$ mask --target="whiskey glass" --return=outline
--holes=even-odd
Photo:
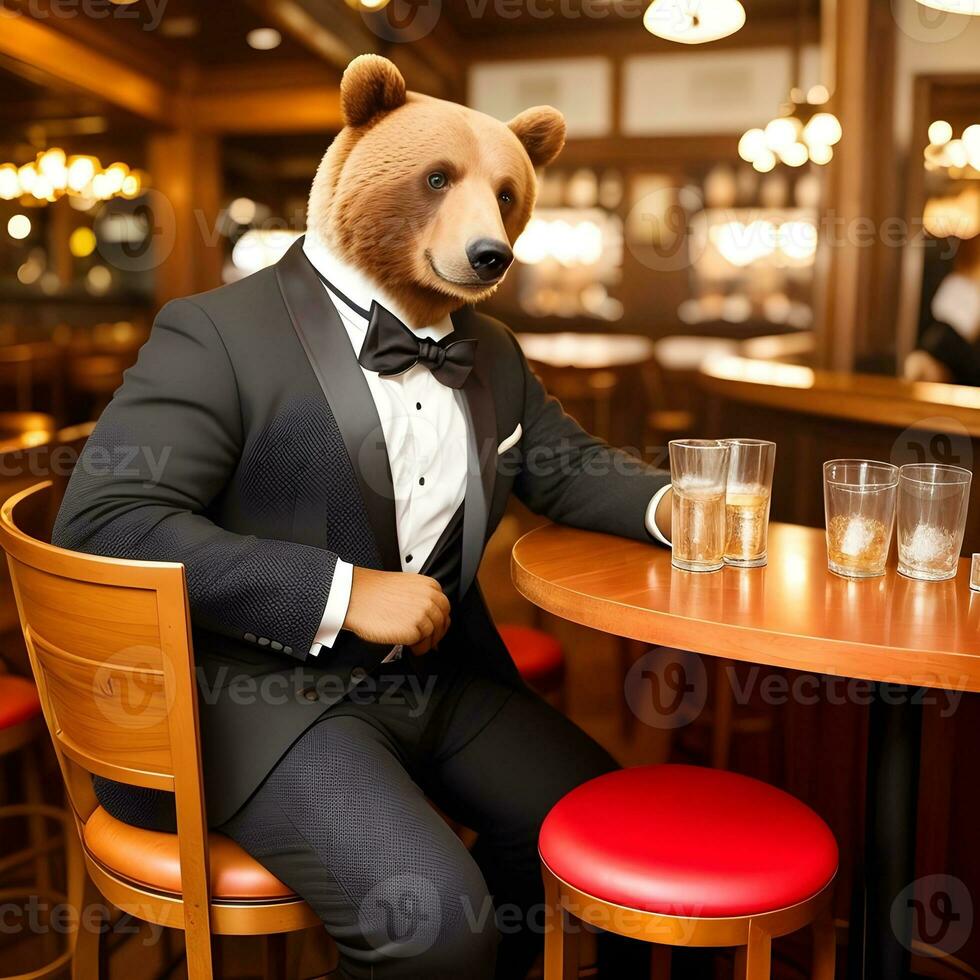
[[[723,567],[726,538],[725,501],[730,449],[728,445],[719,440],[690,439],[670,441],[669,447],[672,489],[672,564],[679,569],[698,572],[715,571]]]
[[[823,467],[828,568],[833,572],[846,578],[867,578],[884,575],[895,521],[898,478],[898,466],[872,460],[840,459],[826,462]]]
[[[776,447],[774,442],[756,439],[736,438],[722,440],[730,449],[728,478],[726,493],[726,544],[724,556],[725,564],[740,567],[757,567],[767,564],[767,541],[772,484]]]
[[[907,577],[929,581],[941,581],[955,577],[964,535],[972,476],[970,471],[956,466],[941,464],[908,464],[900,468],[898,494],[898,571]]]

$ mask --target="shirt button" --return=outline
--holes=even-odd
[[[420,476],[419,480],[419,484],[420,486],[424,486],[425,482],[425,478]]]
[[[406,563],[411,563],[413,559],[413,557],[410,553],[409,555],[407,555],[405,559]]]
[[[416,408],[417,410],[421,410],[422,406],[420,402],[417,402],[416,404]]]

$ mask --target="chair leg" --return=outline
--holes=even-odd
[[[101,980],[104,974],[101,958],[102,938],[104,934],[104,924],[101,909],[105,907],[102,896],[86,874],[80,902],[76,910],[77,918],[75,926],[74,945],[74,954],[72,960],[72,980]]]
[[[747,946],[739,947],[736,953],[736,967],[735,974],[736,980],[770,980],[771,974],[771,936],[757,927],[750,925],[749,930],[749,940]]]
[[[546,924],[544,966],[544,980],[576,980],[578,973],[578,935],[570,932],[566,927],[567,914],[560,904],[559,884],[553,876],[546,872],[545,879]]]
[[[834,980],[836,967],[836,933],[832,915],[828,912],[813,923],[813,958],[811,976],[812,980]]]
[[[265,936],[265,980],[286,980],[288,973],[288,933],[276,933]]]

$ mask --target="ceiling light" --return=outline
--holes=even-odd
[[[16,240],[22,240],[28,237],[31,232],[32,226],[30,219],[24,214],[15,214],[9,220],[7,224],[7,230],[10,237]]]
[[[279,31],[273,28],[258,28],[249,31],[246,37],[246,41],[251,48],[262,51],[275,49],[282,43],[282,37]]]
[[[951,140],[953,133],[952,126],[946,120],[935,120],[930,125],[928,129],[928,136],[931,144],[939,146],[945,145]]]
[[[765,133],[762,129],[754,128],[745,132],[739,141],[738,150],[740,157],[747,162],[752,162],[755,158],[762,150],[767,149]]]
[[[714,41],[736,33],[745,24],[745,10],[739,0],[653,0],[643,16],[643,25],[651,34],[674,42],[694,44]]]
[[[969,15],[980,15],[980,0],[918,0],[918,2],[924,6],[934,9],[958,14]]]

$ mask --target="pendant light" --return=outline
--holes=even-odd
[[[737,32],[745,24],[745,11],[740,0],[653,0],[643,16],[643,25],[651,34],[674,42],[690,44],[705,43],[721,39]]]

